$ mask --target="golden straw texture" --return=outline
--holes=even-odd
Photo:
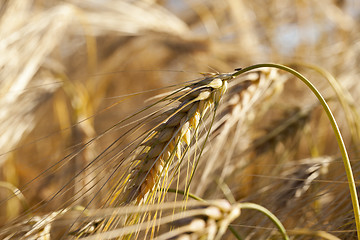
[[[134,166],[125,190],[124,202],[130,202],[136,199],[138,203],[147,198],[147,194],[158,187],[160,178],[167,172],[165,168],[171,166],[174,159],[181,160],[183,153],[184,147],[190,145],[193,137],[196,133],[201,120],[209,109],[216,107],[227,88],[227,80],[233,78],[231,74],[216,74],[207,76],[202,80],[187,87],[185,92],[175,100],[180,102],[176,108],[170,110],[165,113],[169,115],[164,122],[158,125],[142,143],[143,150],[135,157]]]

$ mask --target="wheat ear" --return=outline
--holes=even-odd
[[[230,223],[240,216],[240,209],[239,204],[232,205],[225,200],[217,200],[212,202],[207,206],[205,206],[199,209],[191,209],[186,211],[185,213],[198,212],[198,214],[188,217],[178,219],[169,224],[174,228],[172,230],[157,237],[156,240],[161,240],[172,239],[176,240],[191,239],[201,239],[218,240],[222,238],[226,231]]]
[[[180,160],[183,153],[183,146],[190,146],[192,137],[197,133],[200,121],[209,109],[216,107],[227,88],[227,80],[232,79],[234,74],[228,73],[226,74],[214,74],[208,75],[198,82],[189,85],[183,93],[176,99],[181,103],[167,112],[170,116],[164,121],[152,130],[148,138],[144,140],[141,144],[143,148],[135,158],[134,164],[125,188],[125,193],[123,196],[124,202],[129,203],[136,199],[138,204],[147,198],[148,193],[156,189],[159,184],[160,179],[167,173],[165,166],[171,166],[175,158]]]

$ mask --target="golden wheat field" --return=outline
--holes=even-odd
[[[0,0],[0,239],[144,239],[173,240],[198,239],[209,240],[232,239],[360,239],[360,219],[357,193],[359,189],[360,159],[360,0],[354,0],[261,0],[65,0]]]

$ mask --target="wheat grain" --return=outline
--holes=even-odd
[[[152,131],[149,136],[141,145],[144,149],[136,156],[134,166],[125,190],[126,191],[123,197],[124,201],[128,203],[136,199],[139,204],[144,198],[145,200],[149,192],[157,188],[160,179],[166,172],[165,168],[171,165],[176,157],[179,161],[183,154],[183,146],[190,146],[192,138],[196,133],[201,120],[209,109],[216,107],[227,88],[227,80],[232,79],[232,74],[215,74],[207,77],[196,83],[189,85],[184,93],[176,99],[181,103],[178,106],[168,111],[169,117]]]

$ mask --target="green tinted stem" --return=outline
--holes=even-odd
[[[336,121],[327,103],[323,97],[320,93],[310,81],[301,74],[293,69],[283,65],[270,63],[266,64],[258,64],[254,65],[241,69],[237,70],[233,75],[235,77],[246,72],[256,69],[265,67],[274,68],[280,69],[292,74],[306,84],[309,89],[313,92],[318,99],[326,113],[329,119],[337,140],[340,150],[345,168],[346,173],[349,186],[354,213],[358,238],[360,240],[360,211],[358,197],[353,174],[350,162],[346,148],[340,131]]]
[[[257,204],[251,203],[240,203],[239,206],[242,209],[250,209],[258,211],[264,214],[275,224],[278,229],[284,240],[289,240],[289,238],[284,227],[278,218],[272,213],[267,209]]]

